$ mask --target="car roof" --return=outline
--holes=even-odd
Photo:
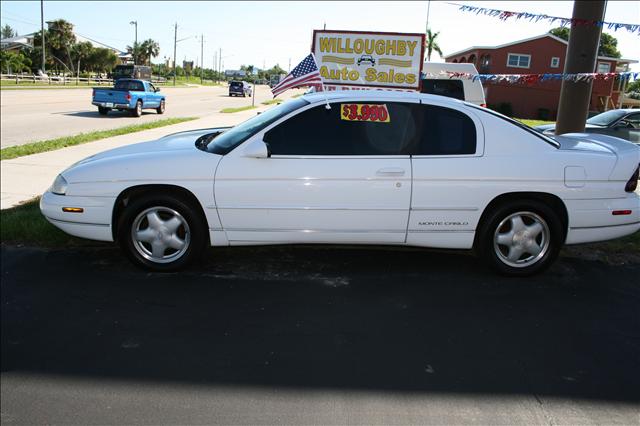
[[[365,99],[369,100],[384,99],[411,100],[421,99],[442,104],[450,104],[453,106],[461,106],[467,104],[467,102],[452,98],[443,96],[413,92],[404,92],[388,90],[343,90],[337,91],[316,92],[303,95],[302,98],[311,103],[321,102],[326,100],[333,101],[338,101],[342,99]]]

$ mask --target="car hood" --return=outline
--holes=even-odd
[[[69,183],[101,182],[162,180],[173,179],[208,179],[213,177],[212,172],[221,156],[196,148],[196,140],[201,136],[219,131],[224,131],[230,127],[221,127],[188,131],[168,135],[156,140],[129,145],[99,153],[78,162],[61,173]]]
[[[221,132],[226,130],[230,127],[219,127],[215,128],[202,129],[180,132],[167,135],[155,140],[137,143],[105,151],[86,158],[76,163],[71,167],[109,158],[135,155],[154,154],[159,152],[189,150],[197,149],[194,142],[201,136],[219,131]]]

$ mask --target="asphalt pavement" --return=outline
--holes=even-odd
[[[379,247],[295,246],[211,249],[202,262],[185,272],[169,274],[147,273],[129,264],[118,250],[107,244],[88,248],[49,250],[2,246],[1,420],[3,424],[596,424],[640,424],[640,263],[636,261],[613,265],[594,258],[564,254],[547,273],[526,279],[498,277],[467,253]]]
[[[251,105],[252,98],[228,97],[228,86],[170,87],[162,87],[161,91],[166,94],[166,112],[160,116],[153,110],[143,110],[143,117],[131,117],[127,112],[112,111],[106,116],[99,115],[96,107],[91,105],[92,89],[0,90],[0,148],[88,132],[111,129],[173,117],[202,117],[218,111],[223,108]],[[269,86],[258,86],[255,101],[256,105],[272,97]]]

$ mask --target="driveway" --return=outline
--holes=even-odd
[[[499,277],[486,270],[476,259],[463,253],[377,247],[285,247],[210,249],[207,260],[188,271],[172,274],[146,273],[130,265],[115,248],[105,247],[62,250],[45,250],[2,246],[2,423],[38,423],[325,424],[433,423],[514,424],[638,424],[640,401],[640,263],[613,265],[566,254],[545,274],[525,279]]]

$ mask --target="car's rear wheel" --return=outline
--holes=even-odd
[[[98,107],[98,111],[100,115],[107,115],[107,114],[110,110],[110,108],[102,107]]]
[[[507,275],[523,276],[538,273],[549,267],[557,257],[561,247],[564,234],[561,221],[557,213],[545,204],[536,200],[528,200],[503,204],[490,213],[480,226],[478,238],[476,242],[476,251],[494,270]]]
[[[121,247],[134,263],[147,269],[160,272],[168,272],[182,269],[202,254],[206,240],[206,228],[204,220],[197,213],[198,209],[181,199],[168,195],[143,196],[131,202],[125,209],[120,219],[118,229],[118,240]]]
[[[156,110],[158,114],[163,114],[165,111],[165,100],[161,100],[160,104]]]
[[[132,115],[136,117],[140,117],[142,114],[142,101],[140,100],[139,99],[136,103],[136,105],[132,111],[131,110]]]

